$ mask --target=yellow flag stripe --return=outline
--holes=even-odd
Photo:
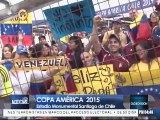
[[[18,17],[16,17],[8,21],[4,22],[4,24],[32,24],[32,14],[30,13],[28,13],[28,16],[26,20],[22,20]]]
[[[143,16],[143,14],[141,14],[132,22],[134,23],[130,24],[130,27],[131,29],[139,25]]]

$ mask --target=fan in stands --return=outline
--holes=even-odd
[[[155,3],[155,7],[156,9],[155,8],[156,11],[160,12],[160,0],[157,0]]]

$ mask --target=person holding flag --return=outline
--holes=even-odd
[[[137,9],[133,8],[129,11],[129,17],[131,18],[132,22],[129,27],[130,27],[129,31],[130,35],[130,37],[132,41],[133,44],[137,44],[139,41],[144,40],[148,40],[151,36],[151,29],[147,16],[143,13],[138,13]]]

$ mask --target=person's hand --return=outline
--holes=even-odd
[[[4,64],[5,62],[5,60],[1,60],[0,63],[0,64]]]
[[[0,60],[0,64],[3,64],[11,60]]]
[[[94,25],[99,26],[101,22],[102,18],[99,16],[94,16],[93,20],[94,24]]]
[[[70,69],[70,63],[68,63],[72,60],[65,54],[64,56],[67,68],[68,69]]]
[[[70,61],[72,60],[69,58],[70,57],[65,54],[64,57],[67,62]]]
[[[113,84],[112,85],[113,89],[115,89],[119,87],[120,86],[116,83],[115,83]]]
[[[51,94],[56,93],[57,90],[55,85],[53,83],[48,90],[46,92],[47,94]]]
[[[19,32],[18,35],[18,40],[21,41],[23,40],[24,36],[22,32]]]

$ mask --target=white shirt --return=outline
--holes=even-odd
[[[32,70],[34,71],[24,72],[25,71],[11,72],[10,73],[9,72],[11,81],[13,88],[13,94],[27,94],[28,90],[29,92],[30,84],[31,82],[36,81],[42,80],[44,81],[52,78],[46,74],[48,73],[45,71],[38,71]]]

